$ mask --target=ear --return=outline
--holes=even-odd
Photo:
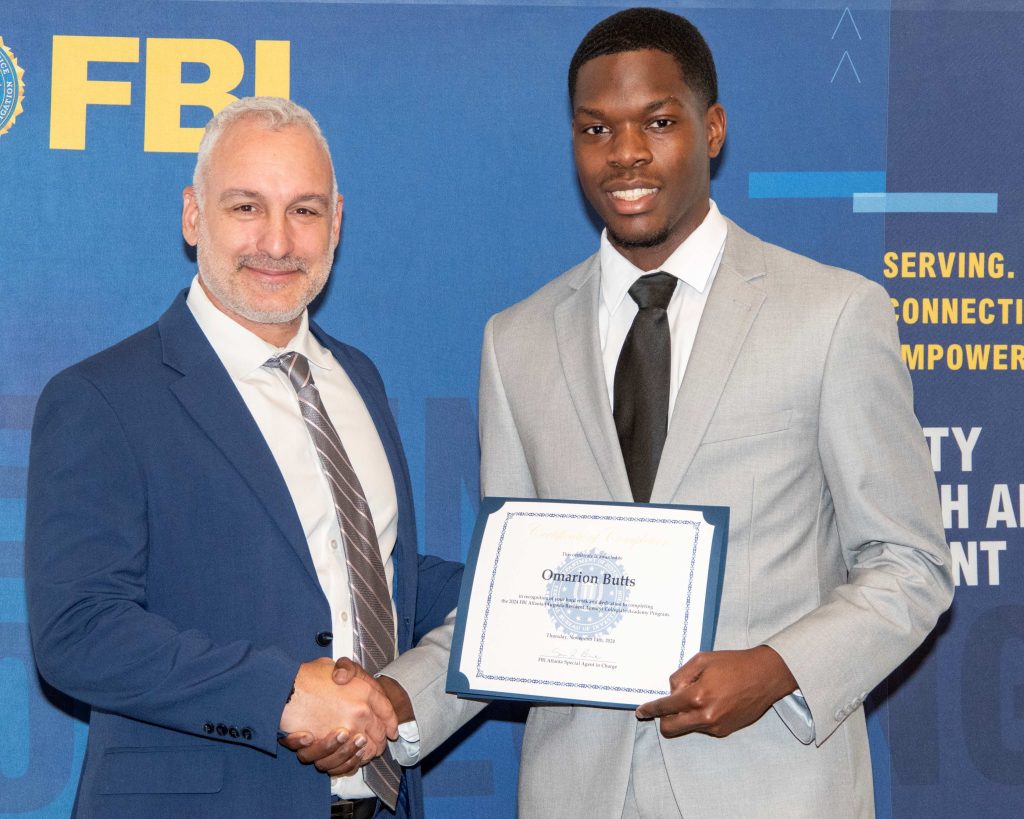
[[[727,127],[726,112],[721,104],[717,103],[709,107],[705,115],[705,124],[709,158],[714,158],[719,155],[725,140]]]
[[[199,207],[194,186],[188,186],[183,190],[182,227],[183,237],[189,245],[193,246],[197,244],[199,212]]]
[[[338,194],[332,221],[331,230],[331,236],[332,246],[336,246],[338,242],[340,233],[340,228],[342,220],[343,206],[343,196]]]

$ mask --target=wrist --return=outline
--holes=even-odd
[[[788,666],[779,654],[771,647],[767,645],[760,645],[753,650],[761,654],[764,664],[764,677],[772,694],[774,702],[786,697],[797,689],[798,685]]]
[[[415,716],[411,700],[403,687],[395,679],[382,675],[376,678],[394,709],[398,723],[409,722],[415,720]]]

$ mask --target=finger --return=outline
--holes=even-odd
[[[304,764],[315,763],[335,753],[344,741],[347,741],[349,737],[347,732],[333,732],[309,746],[300,750],[296,754],[297,758]]]
[[[361,735],[357,735],[341,743],[335,752],[317,761],[314,766],[319,770],[333,776],[342,776],[351,774],[364,763],[359,754],[360,747],[357,743],[362,739]]]
[[[640,705],[635,712],[638,719],[646,720],[658,717],[665,717],[686,710],[686,703],[678,692]]]
[[[691,658],[672,674],[669,679],[670,686],[673,690],[677,687],[691,683],[699,679],[713,659],[713,652],[700,652]]]
[[[674,738],[694,732],[704,731],[707,727],[692,714],[680,714],[676,713],[659,719],[659,731],[665,738]]]
[[[322,771],[332,777],[344,777],[353,775],[365,763],[355,756],[336,767]]]
[[[394,709],[389,699],[383,694],[381,690],[376,690],[371,693],[368,701],[371,709],[378,719],[382,722],[386,736],[392,740],[397,740],[398,736],[398,724]]]
[[[315,736],[307,732],[294,732],[278,740],[282,746],[294,752],[298,751],[313,744]]]
[[[387,735],[384,725],[379,721],[373,721],[364,733],[373,756],[379,755],[382,751],[386,744]]]

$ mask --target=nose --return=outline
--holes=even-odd
[[[613,136],[608,161],[613,166],[626,168],[649,163],[652,157],[645,133],[641,127],[635,126],[630,126],[619,129]]]
[[[294,245],[290,227],[285,214],[268,214],[257,242],[258,250],[272,258],[279,259],[287,257],[293,249]]]

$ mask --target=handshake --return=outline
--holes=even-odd
[[[348,776],[385,751],[388,739],[397,740],[399,719],[388,693],[399,702],[399,710],[404,712],[402,722],[412,719],[411,705],[400,686],[385,678],[384,686],[371,676],[358,664],[347,658],[341,658],[335,663],[325,657],[301,664],[295,680],[294,690],[282,713],[279,729],[287,735],[279,740],[280,744],[297,754],[300,761],[332,776]]]

